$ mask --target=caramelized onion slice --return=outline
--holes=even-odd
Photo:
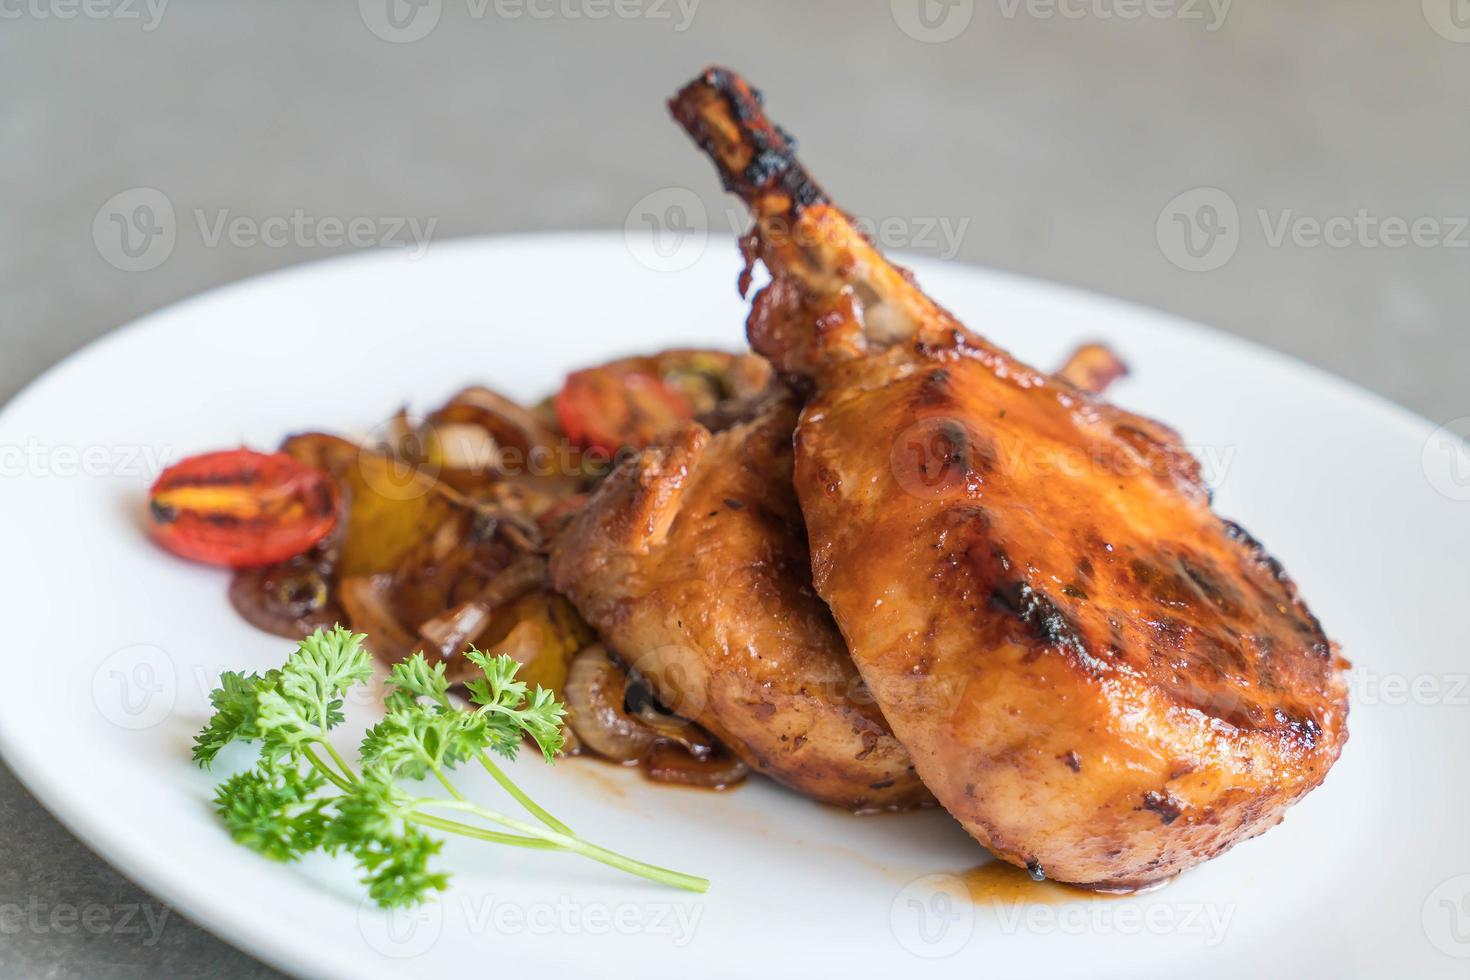
[[[461,652],[479,636],[490,622],[493,611],[477,600],[473,600],[447,611],[421,624],[418,630],[420,638],[425,641],[426,651],[433,651],[442,659],[449,659]]]
[[[339,583],[339,598],[353,629],[366,635],[365,646],[384,663],[394,664],[408,657],[420,647],[415,637],[400,624],[392,611],[390,597],[392,576],[388,574],[345,577]]]
[[[696,723],[664,712],[653,699],[651,690],[639,674],[626,672],[600,644],[584,648],[572,662],[565,691],[569,726],[580,745],[605,758],[624,763],[639,762],[647,779],[658,782],[719,790],[739,784],[748,775],[748,767]]]
[[[434,428],[461,425],[473,426],[488,434],[496,444],[511,446],[525,453],[536,447],[552,447],[557,437],[534,412],[488,388],[476,386],[462,390],[445,405],[428,418],[429,425]]]
[[[629,669],[624,705],[627,710],[653,732],[660,740],[678,745],[690,756],[698,760],[712,758],[725,750],[724,746],[705,729],[693,721],[670,713],[659,703],[648,679],[635,669]]]
[[[625,706],[628,679],[621,667],[612,660],[602,645],[592,645],[579,652],[570,664],[564,692],[569,726],[583,745],[600,755],[618,762],[636,762],[648,755],[657,740],[657,734],[639,719],[627,713]]]
[[[719,790],[730,788],[744,780],[749,772],[748,767],[722,747],[714,754],[701,758],[694,757],[680,745],[660,740],[653,748],[643,765],[645,775],[652,781]]]
[[[427,621],[419,627],[419,634],[444,660],[454,657],[479,636],[489,624],[495,612],[506,604],[535,589],[549,588],[549,577],[545,556],[528,554],[517,559],[487,582],[474,598]]]
[[[440,479],[478,497],[492,492],[503,496],[508,489],[522,494],[524,506],[537,513],[580,488],[582,467],[566,454],[558,451],[558,434],[532,411],[489,389],[474,387],[465,389],[427,418],[423,430],[429,457],[440,467]]]

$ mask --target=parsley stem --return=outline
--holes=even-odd
[[[414,807],[436,807],[467,812],[521,833],[553,843],[566,850],[640,877],[692,891],[702,893],[708,889],[709,880],[636,860],[590,843],[574,836],[562,834],[527,823],[467,801],[424,798],[414,801]]]
[[[482,749],[476,753],[478,761],[495,782],[525,809],[544,824],[557,832],[572,837],[576,836],[573,830],[534,801],[512,781],[509,777]],[[453,710],[453,706],[447,697],[441,695],[437,702],[446,709]],[[484,705],[485,710],[503,710],[493,705]]]
[[[534,849],[553,850],[563,850],[560,845],[537,838],[505,834],[434,816],[429,814],[414,813],[406,817],[410,822],[446,832],[495,843]]]
[[[462,801],[465,799],[463,796],[446,776],[440,768],[432,766],[431,770],[438,780],[455,800]]]
[[[571,837],[576,835],[571,829],[528,797],[482,750],[478,755],[478,759],[487,772],[502,788],[528,811],[543,823],[557,832]]]
[[[343,773],[350,782],[357,782],[357,777],[351,766],[345,760],[329,742],[322,740],[321,743],[331,757],[341,769]]]
[[[352,783],[336,772],[321,759],[310,746],[303,746],[303,753],[313,767],[319,771],[322,775],[339,788],[345,791],[351,789]]]

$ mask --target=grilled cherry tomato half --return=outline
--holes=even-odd
[[[615,453],[626,447],[641,449],[651,444],[657,436],[694,417],[694,411],[687,398],[656,375],[642,370],[620,370],[611,366],[584,370],[571,374],[553,402],[558,422],[571,440],[586,448]]]
[[[268,565],[307,552],[329,533],[338,519],[339,490],[329,476],[283,453],[267,454],[241,449],[193,456],[165,470],[150,491],[151,524],[154,535],[165,548],[185,558],[209,564],[240,568]]]

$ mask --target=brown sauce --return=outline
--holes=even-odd
[[[1010,905],[1037,904],[1057,905],[1072,902],[1103,900],[1133,896],[1155,890],[1168,882],[1131,892],[1105,892],[1047,880],[1035,881],[1027,870],[997,859],[958,874],[974,903]]]

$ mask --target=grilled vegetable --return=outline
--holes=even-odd
[[[243,448],[191,457],[165,471],[149,492],[153,536],[167,549],[183,557],[213,565],[244,568],[268,565],[308,552],[332,530],[338,519],[338,491],[330,476],[285,454],[263,454]]]
[[[708,421],[721,414],[741,415],[740,407],[763,394],[771,386],[772,372],[764,358],[705,349],[673,349],[651,356],[629,357],[571,374],[553,402],[558,422],[567,436],[581,446],[611,455],[628,448],[643,449],[668,430],[695,417]]]
[[[564,387],[554,400],[557,418],[568,437],[583,447],[613,454],[626,447],[641,448],[648,445],[658,436],[694,416],[694,409],[684,395],[649,371],[608,366],[576,372],[569,376]]]
[[[282,452],[331,474],[347,498],[346,527],[338,573],[344,576],[373,574],[390,570],[450,517],[455,508],[446,491],[431,475],[404,461],[367,450],[347,440],[318,432],[290,437],[282,446]]]

